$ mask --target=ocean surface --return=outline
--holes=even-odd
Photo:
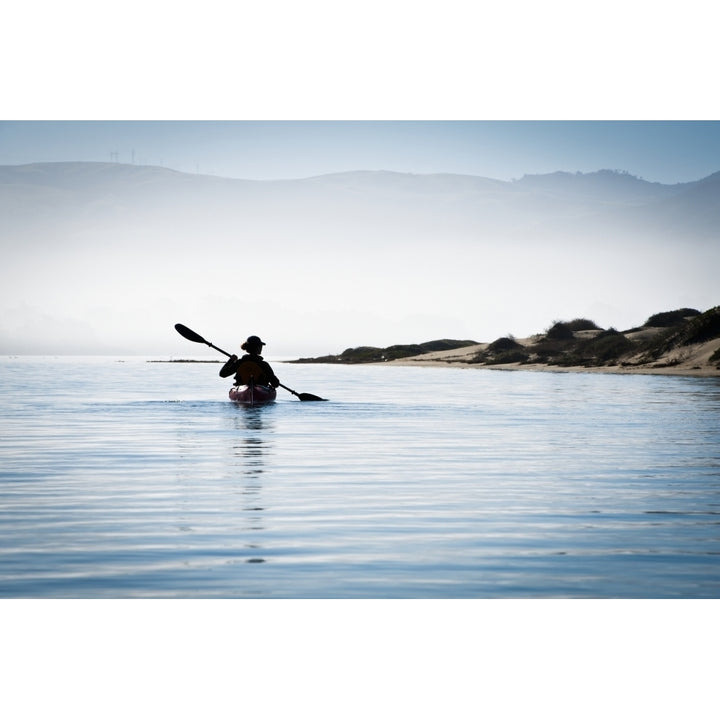
[[[218,378],[218,364],[150,362],[148,358],[2,357],[0,367],[0,598],[720,598],[720,383],[719,379],[467,369],[272,364],[284,385],[330,399],[326,402],[301,402],[281,388],[273,406],[242,408],[227,401],[228,380]]]

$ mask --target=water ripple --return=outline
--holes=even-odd
[[[0,422],[0,596],[17,597],[717,597],[720,592],[720,384],[701,379],[376,367],[286,366],[280,374],[291,386],[332,398],[328,403],[302,403],[289,396],[262,408],[241,408],[225,400],[226,387],[208,367],[80,359],[59,360],[62,380],[40,395],[27,392],[47,366],[43,360],[4,359],[0,364],[3,413]]]

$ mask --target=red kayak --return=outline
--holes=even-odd
[[[234,402],[245,405],[257,405],[266,404],[274,401],[276,397],[276,389],[268,385],[252,384],[254,385],[241,385],[231,388],[229,392],[229,398]]]

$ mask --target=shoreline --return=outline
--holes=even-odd
[[[720,305],[703,312],[687,308],[652,315],[643,326],[619,332],[614,327],[604,330],[585,317],[569,321],[555,321],[546,332],[519,339],[509,334],[490,343],[470,340],[454,340],[446,339],[380,348],[372,346],[349,348],[337,355],[297,359],[295,363],[390,364],[401,366],[477,368],[510,371],[595,373],[635,375],[639,374],[687,377],[720,377]]]
[[[633,375],[652,375],[720,378],[720,367],[710,364],[709,359],[720,347],[720,339],[716,339],[710,341],[689,346],[683,349],[681,353],[674,351],[652,363],[642,364],[587,366],[582,365],[564,366],[541,363],[515,363],[493,364],[475,363],[468,361],[479,352],[487,348],[488,344],[484,343],[466,347],[459,350],[442,351],[393,360],[382,363],[371,363],[377,365],[386,365],[428,367],[455,367],[465,369],[482,369],[504,371],[517,371],[571,373],[595,373]],[[531,338],[517,341],[522,344],[530,344]]]
[[[583,366],[554,366],[535,363],[522,364],[518,363],[510,364],[489,365],[456,361],[450,361],[406,358],[382,363],[369,363],[373,365],[386,365],[424,367],[448,367],[473,370],[488,370],[509,372],[526,371],[531,372],[617,374],[622,375],[651,375],[720,378],[720,369],[696,367],[688,368],[679,366],[661,367]]]

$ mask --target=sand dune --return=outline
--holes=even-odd
[[[435,352],[391,361],[387,364],[415,366],[447,366],[504,370],[519,370],[565,372],[594,372],[628,374],[651,374],[708,377],[720,377],[720,362],[710,362],[710,357],[720,349],[720,337],[709,341],[673,349],[651,362],[642,362],[640,356],[631,357],[619,365],[606,365],[597,367],[552,365],[543,363],[511,363],[488,365],[473,362],[474,357],[480,352],[488,348],[489,343],[482,343],[453,350]],[[660,328],[642,329],[637,331],[638,335],[643,333],[646,337],[660,333]],[[537,338],[515,339],[517,343],[526,347],[531,347]],[[633,333],[624,333],[630,337]]]

